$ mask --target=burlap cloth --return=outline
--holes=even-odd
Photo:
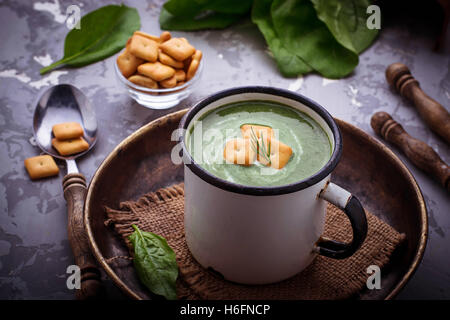
[[[337,260],[319,256],[301,273],[287,280],[269,285],[240,285],[223,280],[206,270],[197,263],[191,255],[184,238],[183,218],[184,214],[184,199],[183,184],[179,184],[144,195],[137,201],[126,201],[121,203],[119,210],[105,208],[107,214],[106,225],[112,225],[124,240],[131,252],[131,245],[127,238],[133,231],[131,225],[136,224],[140,229],[158,234],[166,238],[169,244],[175,251],[179,268],[179,276],[177,282],[177,294],[180,299],[341,299],[350,298],[364,288],[369,275],[366,271],[368,266],[376,265],[381,268],[388,263],[390,257],[395,248],[404,240],[405,236],[399,233],[387,224],[368,212],[368,235],[363,245],[352,257],[342,260]],[[352,234],[350,223],[342,211],[329,204],[327,211],[324,236],[334,239],[344,241],[351,241]]]

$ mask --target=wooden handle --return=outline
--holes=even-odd
[[[386,112],[376,112],[371,119],[371,126],[376,133],[387,141],[392,143],[399,147],[410,160],[419,168],[432,175],[441,183],[443,187],[450,191],[450,168],[428,144],[412,137],[404,130],[402,126],[398,123]]]
[[[81,273],[80,289],[76,291],[76,298],[81,300],[90,299],[98,299],[104,296],[104,288],[101,281],[101,274],[98,268],[90,250],[87,237],[84,226],[83,217],[83,209],[86,192],[86,182],[85,177],[81,174],[69,174],[64,177],[63,182],[64,196],[67,202],[68,212],[68,237],[75,259],[75,263],[79,266]]]
[[[450,116],[448,111],[440,104],[429,96],[420,88],[419,83],[412,75],[408,67],[401,63],[393,63],[386,70],[386,78],[389,84],[395,87],[398,92],[413,103],[420,115],[431,129],[445,140],[450,145]]]

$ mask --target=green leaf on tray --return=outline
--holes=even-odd
[[[72,29],[66,36],[64,47],[64,57],[60,60],[40,70],[41,75],[61,65],[65,65],[71,67],[79,67],[99,61],[114,54],[122,49],[133,32],[140,29],[140,18],[136,9],[128,7],[124,5],[108,5],[91,12],[81,18],[80,23],[81,29]]]
[[[263,35],[273,55],[279,69],[282,74],[287,77],[291,77],[307,73],[314,70],[309,66],[298,56],[293,52],[288,51],[286,47],[282,43],[275,31],[270,13],[272,0],[255,0],[253,6],[251,14],[252,22],[256,24]]]
[[[155,294],[163,296],[167,299],[172,300],[177,300],[176,289],[176,281],[178,274],[178,268],[174,251],[170,247],[164,238],[153,233],[141,231],[137,226],[133,225],[134,231],[129,237],[134,249],[134,266],[142,283],[152,292]]]
[[[317,18],[316,12],[312,4],[309,0],[275,0],[272,5],[271,9],[271,13],[275,30],[280,36],[282,43],[289,51],[294,52],[299,56],[310,66],[327,78],[338,78],[343,77],[351,73],[358,63],[358,55],[339,44],[335,39],[324,23]]]
[[[367,15],[366,10],[370,4],[370,0],[349,0],[345,1],[339,0],[311,0],[316,10],[318,18],[325,23],[337,41],[346,48],[356,53],[359,53],[366,49],[374,40],[378,33],[378,29],[369,29],[366,25]]]

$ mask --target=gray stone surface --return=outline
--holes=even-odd
[[[73,299],[73,292],[66,288],[66,267],[74,262],[67,239],[66,204],[62,196],[61,176],[31,183],[23,166],[23,159],[39,154],[40,150],[31,144],[34,101],[39,91],[57,83],[70,83],[80,88],[93,102],[98,117],[100,134],[98,144],[90,153],[78,161],[80,171],[89,179],[105,157],[119,142],[141,126],[166,113],[190,106],[193,102],[222,89],[244,85],[265,85],[286,88],[302,93],[326,107],[333,116],[346,120],[373,135],[369,123],[372,113],[381,110],[388,111],[413,135],[429,143],[446,162],[450,162],[450,150],[445,143],[430,132],[414,110],[385,83],[384,72],[386,65],[400,60],[409,66],[425,91],[448,108],[450,99],[450,58],[448,44],[443,52],[436,53],[431,50],[436,34],[436,21],[422,21],[405,13],[400,20],[386,15],[379,38],[372,47],[361,55],[359,65],[352,76],[333,82],[316,75],[309,75],[296,79],[288,79],[281,77],[268,53],[264,40],[255,26],[249,21],[244,21],[226,30],[189,33],[175,32],[176,36],[185,36],[197,47],[203,50],[205,67],[199,88],[192,96],[173,109],[164,111],[153,111],[136,104],[120,90],[116,82],[113,67],[114,57],[79,69],[61,69],[44,76],[39,75],[40,66],[61,58],[67,28],[64,23],[64,12],[70,4],[80,5],[83,14],[97,8],[104,2],[43,0],[36,2],[22,1],[0,1],[0,221],[0,299]],[[450,207],[450,198],[441,187],[400,155],[415,176],[424,194],[429,212],[430,237],[424,259],[418,271],[398,298],[450,298]],[[129,5],[138,7],[141,17],[143,30],[158,34],[160,30],[157,20],[162,1],[124,1]],[[120,291],[107,281],[110,297],[122,297]],[[58,163],[64,174],[66,165]]]

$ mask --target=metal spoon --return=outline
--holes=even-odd
[[[34,114],[33,125],[34,137],[39,147],[46,153],[56,158],[65,160],[67,165],[67,174],[63,179],[64,196],[67,202],[68,212],[68,234],[76,265],[80,268],[80,290],[76,290],[76,298],[81,299],[88,299],[97,298],[103,295],[104,289],[100,279],[101,274],[97,267],[89,246],[83,223],[83,209],[86,192],[86,179],[78,170],[75,159],[85,154],[93,147],[97,140],[97,123],[93,107],[85,95],[77,88],[68,84],[61,84],[49,88],[39,96]],[[61,156],[51,145],[53,125],[65,122],[78,122],[84,129],[84,139],[89,143],[89,150],[70,156]]]

